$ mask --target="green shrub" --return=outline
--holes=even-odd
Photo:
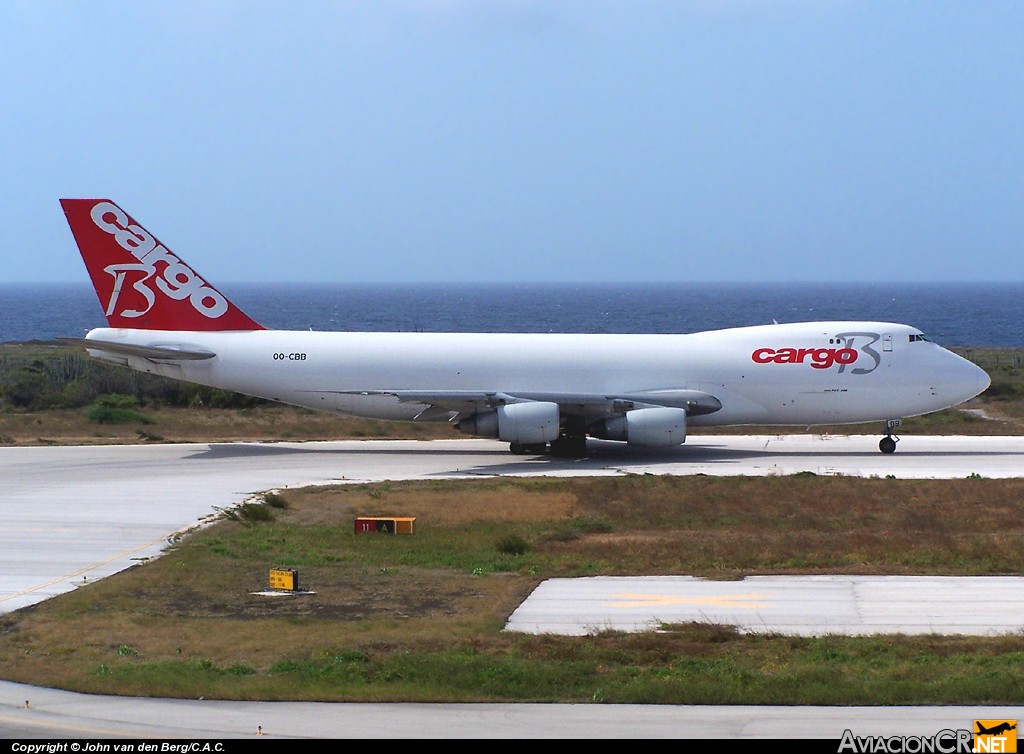
[[[1016,384],[1006,381],[999,381],[993,380],[992,384],[983,394],[983,398],[1012,400],[1018,398],[1021,394],[1021,390]]]
[[[290,506],[290,505],[286,498],[279,493],[269,492],[263,495],[264,503],[272,508],[283,510],[287,510]]]
[[[268,522],[274,520],[274,515],[271,509],[264,504],[252,502],[246,502],[226,510],[223,513],[224,518],[245,523]]]
[[[87,414],[88,420],[102,424],[127,424],[131,423],[152,424],[154,420],[134,410],[141,403],[136,396],[117,393],[109,393],[97,397]]]
[[[614,529],[612,522],[599,516],[580,516],[558,523],[544,533],[544,540],[564,543],[576,541],[586,534],[604,534],[611,533]]]
[[[41,405],[46,392],[46,382],[41,363],[37,362],[30,366],[26,365],[16,367],[8,372],[4,377],[3,383],[0,387],[0,394],[7,403],[17,408],[24,409],[33,408]]]
[[[596,516],[578,516],[569,520],[568,524],[574,529],[584,534],[605,534],[610,533],[614,530],[614,526],[612,522],[602,517]]]
[[[139,398],[133,395],[129,395],[114,393],[97,396],[92,405],[99,407],[119,409],[130,409],[138,407],[141,404]]]
[[[151,424],[155,421],[149,417],[130,409],[109,407],[94,405],[89,411],[87,415],[89,420],[101,424],[121,424],[132,423]]]
[[[523,537],[517,534],[510,534],[499,540],[496,545],[496,549],[503,554],[510,555],[521,555],[530,550],[529,545]]]

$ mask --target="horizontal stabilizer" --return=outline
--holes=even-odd
[[[197,350],[171,344],[145,346],[92,339],[64,338],[57,338],[56,341],[63,344],[81,346],[91,350],[97,350],[122,355],[140,357],[156,361],[190,361],[211,359],[217,355],[213,352]]]

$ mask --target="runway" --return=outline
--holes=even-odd
[[[994,636],[1024,632],[1024,577],[926,577],[820,575],[816,576],[755,576],[736,581],[717,581],[686,576],[632,577],[601,577],[546,580],[511,616],[504,630],[516,632],[584,636],[606,630],[627,631],[655,630],[663,624],[692,622],[731,625],[744,633],[801,636],[896,634],[913,635],[958,635]]]
[[[315,484],[476,477],[652,474],[783,475],[808,471],[819,474],[913,478],[1016,477],[1024,474],[1024,437],[905,437],[894,456],[877,452],[878,436],[720,436],[692,436],[684,446],[670,451],[640,451],[615,443],[594,443],[592,457],[575,460],[510,455],[505,444],[485,440],[198,444],[129,446],[0,448],[0,476],[5,482],[0,503],[0,564],[6,577],[0,585],[0,613],[21,608],[127,568],[141,559],[158,556],[168,541],[229,507],[266,490]],[[1009,710],[899,710],[898,721],[889,711],[866,707],[864,712],[777,708],[652,708],[589,706],[558,712],[562,705],[465,705],[331,705],[327,716],[320,705],[250,705],[206,701],[193,710],[189,701],[104,699],[0,682],[0,736],[49,737],[163,736],[226,737],[253,735],[258,724],[268,734],[307,737],[364,737],[375,713],[389,717],[391,731],[398,717],[411,737],[669,737],[803,737],[840,739],[842,720],[855,720],[859,735],[909,730],[923,736],[938,717],[953,729],[972,720],[1012,716]],[[865,621],[865,597],[879,587],[864,582],[855,584],[838,576],[816,582],[788,582],[805,591],[797,598],[786,598],[785,586],[749,580],[703,595],[701,581],[680,577],[667,593],[664,581],[642,580],[614,584],[604,598],[594,598],[587,580],[545,584],[565,590],[547,605],[561,605],[562,613],[544,622],[543,594],[512,618],[507,629],[586,633],[613,620],[608,602],[629,605],[628,618],[637,629],[671,616],[682,605],[707,617],[716,601],[739,617],[755,615],[753,626],[764,625],[772,610],[762,605],[789,606],[785,617],[794,633],[822,631],[800,615],[799,606],[819,601],[822,588],[842,610],[835,615],[860,617],[835,624],[847,631],[874,631],[893,623]],[[964,617],[953,612],[929,614],[925,624],[954,633],[965,629]],[[1006,609],[998,614],[1005,624],[967,626],[975,633],[1020,629],[1024,616]],[[989,582],[994,602],[1010,604],[1022,591],[1021,581]],[[931,594],[954,595],[947,590],[948,581]],[[318,722],[302,723],[309,711]]]

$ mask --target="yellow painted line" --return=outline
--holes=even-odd
[[[200,529],[208,522],[216,518],[218,514],[210,514],[198,522],[154,540],[109,557],[104,560],[98,560],[68,574],[64,574],[41,584],[38,584],[0,598],[0,603],[44,589],[55,584],[71,580],[77,576],[88,573],[107,563],[124,558],[128,558],[135,553],[154,547],[161,543],[169,543],[187,533],[196,529]],[[75,586],[81,586],[80,582]]]
[[[159,542],[166,542],[167,537],[164,537],[133,549],[114,555],[107,559],[95,562],[82,568],[60,576],[43,583],[32,586],[4,597],[0,597],[0,603],[20,597],[71,579],[78,575],[87,573],[97,567],[129,556],[134,553],[148,548]]]
[[[758,601],[770,598],[771,595],[765,594],[714,595],[702,597],[677,597],[661,595],[621,593],[613,596],[624,601],[610,603],[612,607],[636,607],[674,605],[695,605],[749,609],[761,609],[771,607],[771,603]]]
[[[145,738],[149,737],[166,738],[177,738],[177,735],[166,736],[162,735],[156,736],[149,732],[108,728],[82,723],[63,722],[58,719],[53,719],[48,716],[45,720],[31,720],[32,711],[28,710],[24,714],[14,715],[0,714],[0,725],[5,723],[11,726],[20,726],[28,728],[39,729],[47,733],[52,733],[56,730],[67,732],[82,737],[101,737]]]

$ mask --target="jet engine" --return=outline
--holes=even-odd
[[[502,441],[524,445],[542,444],[557,439],[559,432],[559,409],[557,403],[539,402],[512,403],[499,406],[495,409],[479,413],[461,421],[456,425],[459,431],[468,434],[487,437],[496,437]]]
[[[648,447],[670,447],[684,443],[686,436],[686,409],[663,407],[652,407],[628,411],[623,415],[604,420],[591,430],[591,434],[599,438],[615,440],[625,440],[630,444]]]

